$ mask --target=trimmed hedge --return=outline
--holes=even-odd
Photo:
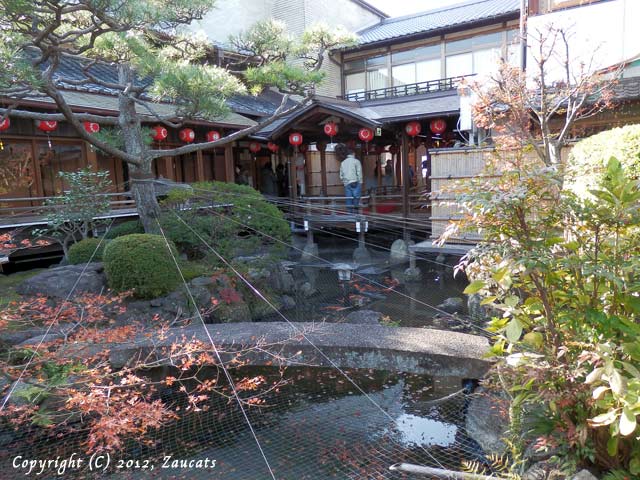
[[[114,239],[118,237],[133,234],[140,234],[145,233],[142,225],[139,220],[132,220],[124,222],[112,227],[104,236],[105,239]]]
[[[106,243],[103,239],[102,243],[99,238],[87,238],[75,243],[69,248],[68,255],[68,260],[70,264],[76,264],[87,263],[90,261],[95,262],[99,262],[103,260],[103,255]]]
[[[127,291],[132,291],[135,297],[145,299],[154,298],[168,293],[175,289],[181,281],[180,277],[173,259],[162,236],[147,234],[133,234],[116,238],[109,243],[104,252],[104,266],[109,286],[118,292]],[[172,244],[173,255],[177,257],[178,253]]]
[[[181,204],[188,200],[193,208],[174,212],[168,211],[159,217],[162,228],[169,239],[174,242],[180,251],[187,254],[190,259],[210,258],[213,264],[219,263],[205,243],[209,244],[225,258],[229,258],[254,252],[271,253],[277,257],[285,256],[286,248],[281,242],[290,242],[291,234],[290,227],[283,214],[276,206],[270,203],[258,192],[251,187],[229,183],[212,181],[192,184],[193,191],[178,189],[170,191],[164,203],[169,206]],[[232,205],[228,211],[216,210],[211,212],[206,209],[197,209],[199,205],[206,206],[211,203]],[[176,213],[191,227],[189,228],[177,218]],[[269,236],[281,241],[272,240]],[[197,236],[191,229],[197,231]]]
[[[640,125],[628,125],[623,127],[604,131],[580,141],[571,150],[567,164],[565,179],[565,187],[582,197],[589,196],[588,190],[596,188],[601,181],[606,170],[607,165],[611,157],[615,157],[621,164],[624,170],[633,178],[640,178]]]

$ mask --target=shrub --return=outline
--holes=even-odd
[[[133,234],[116,238],[109,243],[104,252],[104,264],[109,286],[119,292],[132,290],[136,298],[154,298],[165,294],[175,289],[181,280],[172,257],[163,238],[157,235],[143,234]],[[173,254],[177,256],[176,248],[172,245]]]
[[[608,130],[589,137],[577,143],[573,148],[569,156],[565,178],[565,187],[582,197],[588,196],[587,192],[596,186],[604,173],[611,157],[615,157],[621,164],[626,173],[633,178],[640,178],[640,125],[629,125],[624,127]]]
[[[102,261],[104,250],[106,243],[103,239],[102,243],[99,238],[86,238],[72,245],[69,249],[68,256],[68,260],[70,264],[88,263],[89,261],[98,262]]]
[[[266,201],[262,195],[251,187],[220,182],[201,182],[193,185],[193,191],[185,193],[182,189],[176,193],[170,192],[164,205],[183,205],[186,201],[193,207],[189,210],[177,210],[165,212],[160,220],[163,229],[168,237],[176,244],[180,251],[185,252],[191,258],[201,258],[213,255],[198,235],[202,238],[224,257],[228,258],[249,252],[268,251],[280,256],[286,250],[282,242],[290,240],[290,228],[281,211],[274,205]],[[205,207],[211,204],[232,204],[227,210],[220,209],[211,210],[196,207]],[[180,220],[178,216],[199,234],[197,235]]]
[[[105,239],[114,239],[118,237],[133,234],[139,234],[144,233],[144,228],[139,220],[132,220],[124,222],[112,227],[104,236]]]

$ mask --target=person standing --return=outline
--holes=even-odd
[[[363,178],[361,162],[355,157],[352,150],[344,144],[341,143],[336,145],[334,151],[339,162],[341,162],[339,176],[344,185],[345,191],[347,210],[351,213],[357,213],[360,202]]]

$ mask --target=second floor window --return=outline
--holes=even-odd
[[[445,59],[446,77],[453,77],[474,74],[485,74],[495,70],[502,55],[503,33],[500,32],[490,34],[477,36],[460,40],[446,42],[445,47]]]

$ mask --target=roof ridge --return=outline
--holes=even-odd
[[[438,8],[396,17],[387,18],[374,25],[364,28],[356,33],[361,33],[367,30],[386,25],[412,18],[422,17],[430,14],[439,13],[464,7],[475,4],[488,2],[493,0],[466,0],[458,3]]]

